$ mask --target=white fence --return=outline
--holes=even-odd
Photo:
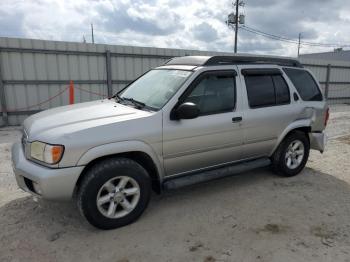
[[[93,100],[109,96],[119,90],[132,80],[151,68],[161,65],[167,60],[174,56],[227,54],[229,53],[210,52],[191,50],[139,47],[108,45],[50,41],[10,38],[0,38],[0,125],[18,125],[29,115],[45,109],[68,104],[69,100],[67,90],[70,80],[74,80],[75,94],[75,102],[81,102]],[[322,62],[303,59],[302,62],[315,73],[324,88],[329,87],[326,92],[333,101],[350,101],[350,65],[341,65],[337,64],[330,66]]]

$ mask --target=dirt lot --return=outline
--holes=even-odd
[[[70,203],[52,203],[43,201],[35,202],[28,195],[17,188],[11,169],[10,154],[11,143],[19,138],[19,131],[13,128],[0,130],[0,261],[186,261],[286,261],[350,261],[350,107],[338,106],[332,108],[331,118],[327,132],[331,138],[326,153],[312,152],[306,169],[299,176],[291,178],[279,178],[267,169],[253,171],[225,179],[165,193],[161,196],[154,195],[149,207],[141,218],[134,224],[120,229],[109,231],[99,231],[88,225],[80,216],[75,206]]]

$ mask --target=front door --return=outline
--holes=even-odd
[[[200,116],[194,119],[170,120],[169,115],[164,114],[163,125],[163,154],[166,176],[186,173],[212,167],[239,160],[241,156],[242,135],[241,124],[241,117],[239,109],[241,104],[241,94],[236,75],[236,71],[232,70],[225,70],[223,71],[208,71],[201,74],[196,78],[179,99],[179,103],[184,102],[193,102],[200,108]]]

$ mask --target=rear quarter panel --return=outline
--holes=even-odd
[[[313,72],[308,69],[303,68],[297,69],[299,68],[292,68],[295,69],[302,70],[306,71],[311,75],[315,82],[323,97],[323,101],[303,101],[297,90],[290,79],[289,79],[287,75],[283,72],[284,76],[287,81],[289,86],[290,86],[291,90],[299,95],[299,101],[298,101],[300,105],[303,109],[303,117],[306,118],[310,119],[310,123],[311,131],[314,132],[320,132],[324,130],[325,128],[325,117],[328,106],[325,96],[321,88],[318,80],[313,73]]]

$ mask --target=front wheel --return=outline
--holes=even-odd
[[[274,154],[272,158],[272,164],[274,171],[278,174],[282,176],[294,176],[300,173],[305,166],[308,159],[310,149],[310,145],[309,140],[306,134],[299,131],[295,131],[287,136],[281,143]]]
[[[79,189],[77,199],[79,208],[83,216],[87,219],[89,223],[98,228],[103,229],[112,229],[127,225],[135,221],[143,212],[147,206],[150,198],[151,190],[151,183],[150,178],[146,170],[136,162],[130,159],[122,158],[113,158],[104,160],[96,164],[87,171]]]

